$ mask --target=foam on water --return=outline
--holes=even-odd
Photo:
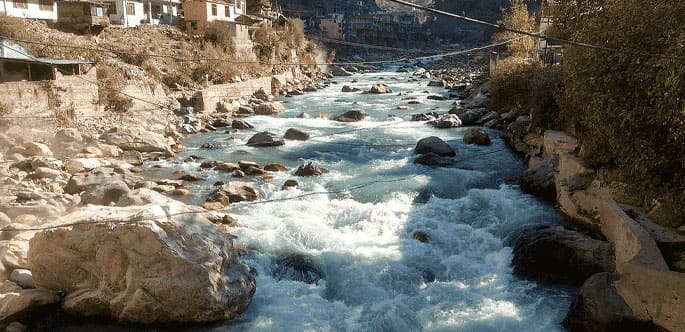
[[[297,178],[299,189],[280,191],[280,185],[293,177],[291,173],[274,173],[272,179],[240,179],[254,182],[265,199],[279,199],[326,191],[345,191],[256,205],[235,204],[227,209],[242,225],[232,230],[237,244],[250,249],[243,259],[257,270],[257,291],[247,312],[236,321],[195,330],[237,331],[557,331],[574,294],[568,289],[539,285],[513,277],[511,264],[512,252],[506,239],[509,234],[528,225],[559,222],[560,218],[552,207],[503,183],[505,178],[523,169],[524,163],[505,147],[497,132],[490,131],[494,144],[486,147],[465,145],[461,140],[465,129],[437,130],[419,122],[408,122],[409,113],[426,112],[436,107],[447,112],[452,102],[425,100],[427,94],[445,94],[443,89],[424,86],[426,82],[410,82],[406,73],[376,73],[336,79],[339,83],[318,92],[285,99],[288,111],[276,117],[256,116],[247,119],[257,131],[268,130],[281,134],[288,128],[299,128],[317,137],[307,142],[291,141],[278,148],[252,148],[243,145],[254,132],[201,134],[191,138],[180,158],[193,154],[224,161],[253,160],[261,164],[279,162],[292,169],[307,161],[313,161],[331,171],[321,177]],[[432,135],[439,136],[457,151],[455,167],[433,169],[413,164],[413,147],[418,139]],[[320,266],[325,277],[316,284],[276,278],[273,270],[279,256],[294,253],[309,257]],[[337,114],[353,108],[362,109],[370,114],[368,120],[357,123],[340,123],[313,117],[320,112]],[[368,89],[380,76],[396,92],[387,96],[339,92],[343,84]],[[207,180],[199,186],[195,199],[202,200],[214,181],[231,181],[226,174],[204,170]],[[406,104],[397,93],[411,93],[422,102],[411,112],[396,110],[397,106]],[[226,148],[214,150],[193,150],[204,142],[227,142]],[[166,164],[192,173],[199,163]],[[426,233],[430,240],[424,244],[411,237],[417,230]],[[238,141],[225,141],[228,135],[238,137]],[[303,111],[312,118],[296,118]],[[361,189],[342,190],[370,183]]]

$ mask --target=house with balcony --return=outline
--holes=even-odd
[[[183,4],[186,32],[193,34],[202,34],[210,23],[216,21],[230,22],[235,23],[237,17],[246,13],[246,4],[245,0],[186,0]]]
[[[2,4],[0,7],[0,13],[3,13],[8,16],[30,19],[36,19],[48,21],[57,21],[57,0],[2,0]]]
[[[102,1],[84,0],[59,0],[57,8],[57,23],[62,28],[78,31],[85,31],[97,33],[109,25],[109,19],[107,15],[107,7]]]
[[[105,0],[107,8],[109,19],[112,24],[128,27],[134,27],[143,24],[166,24],[173,25],[180,24],[182,15],[182,5],[181,0]]]

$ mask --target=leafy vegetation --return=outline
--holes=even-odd
[[[661,224],[675,227],[681,225],[685,219],[685,78],[685,2],[679,1],[605,0],[563,0],[549,34],[604,47],[631,51],[626,52],[601,50],[565,45],[562,66],[545,67],[524,59],[528,48],[511,44],[510,53],[514,56],[501,62],[493,78],[493,105],[505,111],[533,114],[536,125],[542,128],[560,128],[576,136],[581,144],[581,156],[595,166],[607,170],[611,178],[628,184],[629,193],[649,211],[658,206],[661,212],[653,215]],[[503,21],[513,24],[524,21],[514,0],[513,9]],[[682,57],[678,59],[659,56],[655,54]]]

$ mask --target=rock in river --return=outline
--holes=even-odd
[[[452,157],[456,156],[455,151],[445,142],[441,139],[432,135],[431,137],[424,138],[418,141],[414,151],[417,154],[424,154],[432,152],[440,156],[445,156]]]
[[[329,171],[319,166],[314,164],[310,161],[309,163],[299,166],[295,173],[296,176],[304,177],[313,176],[319,176],[328,172]]]
[[[276,134],[269,132],[261,132],[254,135],[248,140],[247,145],[257,147],[264,147],[281,146],[285,144],[284,140],[276,136]]]
[[[486,145],[490,145],[491,141],[489,135],[484,130],[476,128],[469,128],[465,133],[463,137],[464,143],[469,144]]]
[[[339,115],[334,118],[335,121],[344,122],[356,122],[361,121],[368,115],[366,112],[359,110],[351,110]]]
[[[240,315],[250,303],[255,290],[254,270],[241,262],[230,238],[216,229],[199,208],[171,201],[165,204],[125,207],[86,207],[56,220],[55,225],[73,224],[71,226],[41,231],[31,239],[28,259],[36,286],[43,289],[63,291],[66,295],[61,305],[65,312],[78,317],[104,317],[120,321],[146,324],[184,322],[199,323],[233,319]]]

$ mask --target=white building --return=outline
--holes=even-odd
[[[152,24],[178,24],[182,11],[181,0],[115,0],[113,1],[107,1],[109,18],[112,24],[122,25],[126,27],[134,27],[145,23]]]
[[[32,19],[37,19],[51,21],[57,21],[57,7],[56,0],[2,0],[2,4],[0,7],[0,13],[4,13],[8,16]]]

